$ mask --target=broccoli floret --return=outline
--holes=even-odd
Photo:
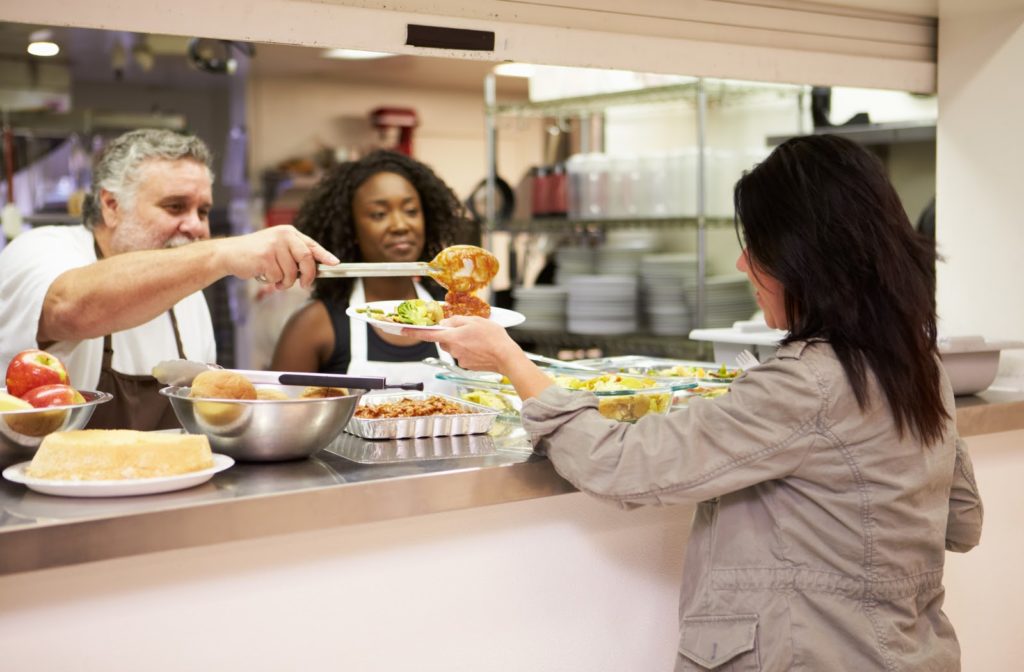
[[[431,326],[437,324],[443,317],[443,310],[437,302],[416,299],[405,301],[398,305],[395,311],[396,315],[396,321],[406,324],[421,326]]]

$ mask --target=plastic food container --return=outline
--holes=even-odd
[[[548,369],[548,373],[560,386],[570,389],[593,392],[598,398],[598,410],[606,417],[613,420],[631,422],[651,413],[664,414],[671,408],[673,392],[691,387],[691,383],[680,384],[677,388],[668,382],[645,377],[603,372],[588,373],[575,370]],[[517,417],[523,403],[512,386],[503,382],[497,374],[492,378],[468,378],[449,373],[438,373],[437,378],[455,383],[459,398],[477,403],[489,405],[504,416]]]
[[[346,428],[347,432],[366,439],[402,439],[422,437],[445,437],[472,434],[482,434],[490,430],[498,415],[496,410],[445,395],[422,393],[404,393],[402,394],[377,394],[365,396],[360,405],[371,406],[411,399],[422,400],[432,396],[437,396],[465,409],[465,413],[394,418],[361,418],[353,415]]]
[[[742,369],[719,364],[654,357],[629,355],[585,360],[579,360],[575,363],[605,371],[640,375],[669,382],[675,389],[687,385],[694,388],[699,384],[729,384],[742,373]]]
[[[998,371],[1000,352],[1005,349],[1017,349],[1024,348],[1024,342],[1014,341],[987,342],[983,336],[941,337],[938,342],[938,349],[943,366],[950,380],[955,395],[968,395],[980,392],[988,388],[995,379]]]

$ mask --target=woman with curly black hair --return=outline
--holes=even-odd
[[[380,150],[357,161],[342,163],[332,168],[304,202],[296,219],[296,228],[320,242],[343,262],[406,262],[430,260],[444,248],[464,240],[470,227],[460,202],[450,188],[427,166],[402,154]],[[351,304],[363,304],[372,301],[443,298],[444,290],[428,277],[419,282],[407,277],[379,277],[360,279],[317,279],[313,286],[312,300],[289,319],[278,341],[270,368],[280,370],[385,375],[395,362],[416,362],[439,353],[436,346],[410,338],[383,333],[364,323],[350,320],[344,311]],[[412,371],[408,364],[401,365],[402,378],[409,378]]]

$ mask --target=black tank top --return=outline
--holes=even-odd
[[[421,342],[408,346],[394,345],[383,340],[376,331],[366,324],[367,334],[367,355],[369,360],[391,362],[420,361],[425,358],[438,356],[437,346],[433,343]],[[346,304],[324,302],[334,328],[335,342],[333,351],[327,362],[318,371],[322,373],[336,373],[343,374],[347,372],[351,359],[350,330],[350,317],[345,314]],[[444,289],[431,282],[424,284],[428,292],[440,301],[444,295]]]

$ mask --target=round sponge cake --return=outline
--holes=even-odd
[[[77,481],[94,480],[114,480],[165,477],[207,469],[214,465],[208,438],[204,435],[174,434],[128,430],[93,430],[56,432],[45,437],[27,471],[28,475],[34,478]]]

